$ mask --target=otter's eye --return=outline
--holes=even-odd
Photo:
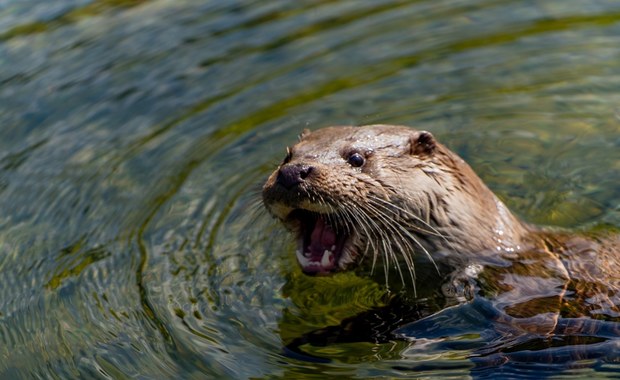
[[[354,167],[360,167],[364,164],[365,160],[363,156],[361,154],[357,153],[353,153],[347,160],[350,165]]]

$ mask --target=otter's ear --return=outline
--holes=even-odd
[[[426,131],[418,131],[413,134],[410,139],[410,154],[419,156],[424,155],[432,155],[435,151],[437,147],[435,138],[430,132]]]
[[[311,130],[306,128],[306,129],[303,130],[298,136],[299,141],[303,140],[305,138],[311,134]]]

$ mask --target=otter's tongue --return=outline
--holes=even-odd
[[[312,231],[309,237],[309,242],[302,243],[303,255],[297,255],[303,270],[308,273],[327,273],[335,268],[337,260],[336,249],[337,241],[337,237],[332,227],[325,223],[324,218],[317,218]]]
[[[332,251],[335,249],[336,239],[336,235],[332,228],[324,222],[323,218],[318,218],[316,222],[313,230],[311,236],[310,246],[309,246],[312,259],[321,258],[324,254],[325,250]]]

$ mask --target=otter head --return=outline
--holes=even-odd
[[[460,158],[437,142],[431,133],[398,126],[373,125],[360,127],[331,127],[311,132],[305,130],[297,144],[288,149],[284,160],[268,179],[263,188],[263,200],[267,210],[297,235],[296,255],[303,271],[310,274],[324,274],[347,269],[360,261],[368,252],[372,252],[373,267],[378,257],[383,257],[384,265],[403,266],[413,274],[413,253],[417,251],[432,259],[430,253],[448,248],[453,251],[483,249],[486,240],[492,239],[479,233],[472,237],[467,224],[474,224],[476,229],[483,228],[492,229],[498,226],[484,221],[485,217],[495,218],[495,213],[483,211],[499,202]]]

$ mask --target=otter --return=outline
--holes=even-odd
[[[262,189],[263,203],[270,214],[281,221],[297,238],[296,256],[303,273],[324,276],[335,272],[368,268],[374,274],[376,267],[382,266],[387,285],[387,273],[394,272],[402,283],[419,284],[420,267],[435,274],[436,285],[453,304],[464,304],[478,297],[489,301],[496,312],[492,318],[523,333],[542,334],[564,334],[585,325],[583,317],[620,323],[620,234],[610,230],[583,233],[533,226],[517,218],[481,180],[464,160],[436,140],[432,133],[403,126],[384,125],[338,126],[302,132],[298,143],[287,149],[285,159],[269,177]],[[589,334],[597,330],[588,324]]]

